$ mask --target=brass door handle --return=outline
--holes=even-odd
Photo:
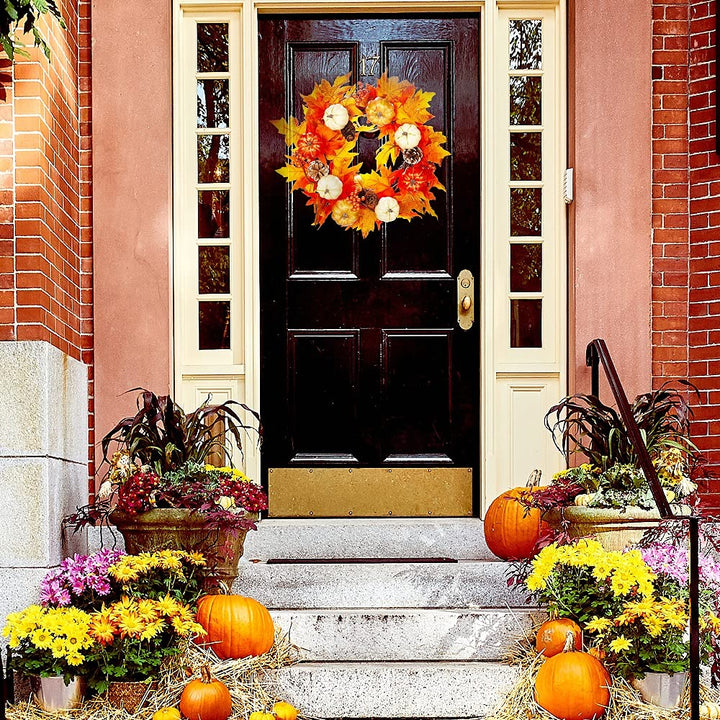
[[[464,268],[459,274],[457,280],[457,319],[459,327],[464,330],[468,330],[472,328],[474,323],[474,307],[473,303],[474,291],[474,278],[471,272]]]

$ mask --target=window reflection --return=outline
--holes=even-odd
[[[511,247],[510,278],[510,292],[540,292],[542,288],[542,245],[537,243],[513,243]]]
[[[197,72],[229,72],[229,60],[228,27],[227,23],[197,23]]]
[[[541,212],[542,190],[538,188],[513,188],[510,190],[511,196],[511,235],[515,237],[522,236],[541,236]]]
[[[509,78],[510,84],[510,123],[514,125],[541,125],[542,121],[541,107],[542,91],[542,78],[537,76],[513,76]]]
[[[230,293],[230,250],[228,246],[199,246],[198,251],[198,293],[203,294],[226,294]]]
[[[229,123],[229,81],[224,79],[199,79],[197,83],[197,127],[204,128],[227,128]]]
[[[212,191],[198,191],[198,238],[229,238],[230,198],[229,190],[216,190]]]
[[[514,70],[523,69],[538,70],[542,68],[542,20],[511,20],[509,24],[510,68]]]
[[[541,132],[516,132],[510,134],[510,181],[538,181],[542,179]]]
[[[199,135],[197,139],[198,167],[198,181],[202,183],[214,183],[229,182],[229,136],[225,134],[215,134],[211,135]]]
[[[542,312],[542,299],[512,299],[511,304],[511,348],[537,348],[542,347],[542,330],[541,326]]]
[[[200,301],[199,306],[199,350],[230,349],[230,301]]]

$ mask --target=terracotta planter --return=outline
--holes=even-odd
[[[46,712],[60,712],[77,708],[81,705],[85,692],[85,678],[76,677],[66,686],[63,677],[46,677],[30,676],[30,684],[37,704]]]
[[[204,515],[184,509],[161,508],[135,515],[116,510],[110,515],[110,519],[122,534],[125,540],[125,546],[128,553],[135,554],[163,549],[178,549],[203,552],[208,559],[209,570],[204,580],[205,589],[211,589],[222,583],[230,589],[237,575],[238,562],[243,552],[246,530],[227,531],[207,528]]]
[[[107,702],[114,707],[122,709],[131,714],[135,713],[140,707],[149,691],[153,689],[154,683],[139,681],[116,681],[111,682],[106,694]]]
[[[579,506],[570,506],[562,509],[558,508],[551,510],[545,515],[545,519],[555,527],[559,527],[562,517],[570,523],[568,531],[571,537],[576,538],[595,536],[605,549],[611,551],[621,551],[630,546],[637,544],[646,530],[655,527],[660,517],[657,510],[648,511],[632,505],[623,510],[608,508],[591,508]]]

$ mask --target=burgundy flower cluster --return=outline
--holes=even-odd
[[[232,477],[221,478],[218,487],[218,496],[234,498],[236,507],[243,508],[252,514],[268,508],[267,497],[262,488],[255,484],[246,480],[239,480]]]
[[[160,480],[155,473],[139,471],[132,475],[122,484],[118,488],[118,509],[133,514],[141,513],[151,509],[155,506],[155,497],[159,486]]]

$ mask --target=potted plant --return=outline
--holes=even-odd
[[[207,557],[211,573],[210,582],[231,585],[237,574],[237,562],[241,556],[246,532],[255,528],[261,510],[267,509],[267,497],[262,488],[229,464],[218,467],[209,463],[209,459],[231,464],[233,447],[242,452],[242,433],[260,432],[259,416],[243,404],[229,400],[216,406],[207,401],[191,413],[186,413],[169,397],[142,390],[139,396],[137,413],[120,421],[102,440],[103,463],[108,469],[94,504],[81,509],[67,521],[77,528],[89,523],[110,521],[123,534],[127,551],[133,553],[163,548],[173,548],[201,552]],[[235,411],[235,405],[245,410],[257,424],[247,425]]]
[[[609,549],[621,549],[638,541],[642,535],[659,517],[652,494],[623,421],[618,412],[594,396],[578,394],[563,399],[546,413],[545,424],[569,464],[576,455],[582,455],[586,462],[556,474],[548,488],[525,498],[527,504],[545,511],[544,518],[557,528],[565,529],[572,538],[596,534]],[[689,438],[689,426],[692,413],[683,391],[666,383],[657,390],[637,396],[631,409],[669,502],[673,503],[676,512],[689,513],[687,505],[698,488],[694,478],[701,455]],[[636,520],[649,520],[646,526],[637,524]],[[683,381],[682,386],[694,387]]]
[[[688,556],[685,548],[666,543],[656,543],[624,552],[607,550],[596,540],[582,539],[566,545],[553,544],[543,549],[532,562],[532,569],[525,579],[525,585],[539,602],[557,613],[578,623],[592,652],[600,656],[613,674],[630,680],[648,701],[672,707],[677,704],[684,685],[689,662],[688,619],[689,615]],[[705,659],[711,653],[720,629],[718,600],[720,588],[720,566],[708,556],[703,556],[701,566],[701,601],[702,649]]]
[[[191,607],[167,595],[160,599],[125,597],[103,608],[92,616],[88,632],[100,647],[94,657],[95,671],[89,678],[90,687],[97,692],[107,691],[107,699],[112,705],[123,708],[129,712],[134,713],[160,671],[163,661],[167,658],[181,653],[181,641],[206,633],[196,621]]]
[[[91,615],[75,607],[48,608],[37,605],[31,605],[23,610],[8,615],[3,635],[9,638],[9,646],[12,650],[12,668],[29,677],[34,696],[40,707],[49,712],[75,708],[81,704],[85,691],[85,679],[91,670],[94,653],[97,648],[96,641],[90,631]]]

